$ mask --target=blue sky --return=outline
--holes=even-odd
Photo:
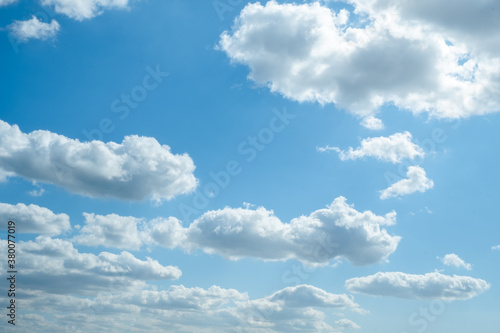
[[[7,221],[16,221],[17,260],[16,329],[21,332],[295,332],[494,332],[498,326],[500,233],[496,203],[500,200],[497,151],[500,102],[499,14],[495,0],[478,3],[448,0],[392,3],[384,0],[302,2],[190,1],[74,0],[0,1],[1,50],[0,163],[0,230],[2,250],[2,277],[7,270]],[[4,315],[0,327],[14,331]],[[11,301],[1,292],[2,305]]]

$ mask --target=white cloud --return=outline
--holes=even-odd
[[[195,310],[207,310],[220,307],[232,301],[245,301],[249,298],[245,293],[241,293],[234,289],[226,289],[216,286],[212,286],[206,290],[198,287],[191,288],[187,288],[182,285],[178,286],[171,286],[167,291],[149,290],[143,290],[138,299],[131,299],[132,303],[144,305],[151,308],[163,309],[168,308],[172,309]]]
[[[309,285],[303,285],[286,288],[264,297],[256,299],[250,299],[247,294],[234,289],[225,289],[218,286],[212,286],[206,289],[198,287],[186,287],[182,285],[174,285],[165,290],[159,290],[152,285],[128,290],[110,289],[95,296],[82,298],[71,295],[49,294],[37,291],[26,290],[23,302],[24,317],[23,326],[34,324],[33,327],[50,329],[52,331],[59,331],[86,332],[160,331],[179,332],[233,333],[238,331],[253,332],[313,332],[334,331],[332,327],[325,322],[325,313],[321,310],[332,309],[340,309],[361,312],[358,304],[345,294],[333,294]]]
[[[457,267],[458,268],[464,268],[467,270],[471,270],[473,266],[469,263],[467,263],[463,260],[457,255],[453,253],[451,254],[447,254],[442,258],[442,262],[444,265]]]
[[[166,218],[168,219],[161,218],[153,219],[144,225],[145,230],[142,234],[142,238],[150,242],[155,243],[167,248],[186,248],[188,240],[187,229],[183,227],[181,221],[173,217]]]
[[[85,225],[80,229],[80,233],[81,234],[72,239],[77,243],[90,246],[96,246],[101,245],[106,247],[110,247],[122,249],[129,249],[138,250],[142,244],[137,226],[142,220],[132,217],[124,217],[114,214],[110,214],[106,216],[84,213],[85,221]]]
[[[396,250],[400,237],[390,235],[381,226],[394,224],[396,215],[394,211],[383,216],[377,216],[370,211],[358,212],[351,206],[347,204],[345,198],[339,197],[325,209],[318,210],[309,215],[295,218],[288,223],[284,223],[277,218],[274,213],[261,207],[255,210],[226,208],[221,210],[207,212],[193,222],[188,228],[188,238],[193,248],[200,248],[209,253],[216,253],[230,259],[237,259],[245,257],[255,257],[267,260],[283,260],[295,258],[307,263],[328,263],[331,259],[343,257],[357,265],[371,264],[385,259]]]
[[[339,158],[343,161],[348,160],[354,160],[366,157],[373,157],[383,161],[388,161],[394,163],[399,163],[404,159],[413,159],[417,157],[424,157],[425,154],[422,148],[412,142],[412,135],[408,132],[404,132],[402,133],[396,133],[388,137],[378,137],[363,139],[361,142],[361,146],[355,149],[351,147],[346,151],[336,147],[323,147],[317,148],[319,152],[323,152],[331,150],[335,151],[339,154]]]
[[[374,130],[382,130],[384,127],[383,121],[373,116],[368,116],[362,119],[361,125],[369,129]]]
[[[93,197],[111,197],[127,200],[143,200],[149,197],[155,201],[168,200],[175,196],[193,191],[197,185],[197,181],[193,174],[195,166],[188,154],[178,155],[172,154],[168,145],[161,145],[152,137],[126,136],[121,144],[111,142],[105,143],[101,141],[83,142],[47,131],[39,130],[28,134],[22,133],[17,125],[11,125],[0,120],[0,170],[34,181],[56,184],[72,192]]]
[[[128,9],[129,0],[42,0],[42,5],[54,7],[56,12],[66,15],[71,18],[81,21],[87,19],[89,19],[101,14],[104,10],[117,9]]]
[[[355,5],[359,11],[368,13],[373,17],[380,18],[390,13],[401,21],[397,24],[406,25],[425,24],[428,28],[447,36],[454,42],[464,43],[475,53],[481,54],[489,52],[498,54],[500,50],[500,13],[494,9],[495,1],[443,0],[438,1],[424,0],[416,2],[409,0],[398,1],[390,0],[348,0]]]
[[[380,198],[384,200],[390,198],[394,197],[398,197],[409,194],[417,192],[424,192],[434,187],[433,181],[426,177],[426,173],[424,169],[418,166],[408,166],[407,176],[408,178],[399,181],[393,184],[386,189],[381,192]]]
[[[352,206],[347,204],[345,198],[339,196],[327,208],[318,210],[307,216],[298,217],[287,223],[282,222],[273,212],[262,207],[256,209],[227,207],[220,210],[207,212],[197,219],[187,228],[182,227],[181,222],[174,218],[165,219],[159,218],[143,224],[137,229],[137,220],[133,218],[121,218],[115,215],[101,216],[90,215],[90,225],[82,228],[83,234],[76,237],[76,241],[88,240],[87,244],[106,245],[107,239],[102,229],[112,229],[108,232],[114,236],[112,242],[126,248],[135,248],[141,243],[153,243],[169,248],[179,247],[191,251],[200,249],[207,253],[214,253],[232,260],[250,257],[266,260],[285,260],[294,258],[309,264],[326,264],[333,259],[345,258],[357,266],[375,263],[384,260],[396,250],[400,237],[391,235],[381,226],[389,226],[395,224],[396,212],[390,212],[383,216],[376,215],[370,211],[358,212]],[[128,232],[118,230],[123,223]],[[103,227],[95,227],[96,223]]]
[[[281,303],[285,306],[290,307],[313,307],[336,308],[347,308],[356,309],[360,306],[354,302],[351,298],[344,294],[331,294],[319,288],[308,285],[301,285],[293,287],[288,287],[267,297],[268,301]]]
[[[348,319],[343,318],[334,322],[343,329],[359,329],[361,328],[359,325],[352,321]]]
[[[27,192],[30,196],[37,197],[43,196],[44,195],[46,191],[45,190],[41,185],[36,182],[32,182],[32,185],[36,187],[36,188],[32,190]]]
[[[45,189],[44,188],[40,188],[37,190],[38,189],[34,189],[28,192],[29,195],[34,197],[38,197],[42,196],[45,192]]]
[[[55,214],[49,209],[32,204],[28,205],[21,203],[14,205],[4,203],[0,203],[0,221],[6,221],[13,220],[16,224],[16,232],[21,233],[33,233],[54,236],[71,229],[69,218],[69,216],[65,214]],[[7,224],[3,222],[2,226],[6,228]]]
[[[354,303],[352,299],[344,294],[332,294],[318,288],[308,285],[300,285],[295,287],[288,287],[269,296],[260,299],[252,300],[245,302],[237,302],[237,307],[240,313],[236,314],[240,322],[247,326],[254,328],[266,329],[278,332],[290,332],[292,331],[311,332],[334,331],[332,327],[324,322],[324,313],[316,310],[313,308],[323,308],[346,309],[357,312],[362,312],[358,304]]]
[[[249,79],[268,86],[272,91],[299,102],[310,101],[322,103],[335,103],[338,108],[345,109],[363,118],[373,116],[382,105],[388,104],[417,113],[427,112],[436,118],[454,118],[498,112],[500,108],[500,69],[498,15],[489,10],[485,4],[467,5],[465,0],[461,0],[458,11],[460,15],[450,15],[446,9],[457,6],[449,0],[445,1],[447,5],[430,1],[422,1],[416,4],[412,1],[395,2],[391,0],[352,0],[357,14],[363,14],[367,17],[363,23],[349,18],[351,13],[345,11],[335,12],[317,3],[309,4],[280,4],[271,0],[264,6],[259,3],[249,4],[241,11],[232,30],[221,35],[219,46],[231,60],[248,66],[250,70]],[[436,6],[440,8],[439,13],[432,10]],[[488,12],[484,22],[480,17]],[[462,25],[462,16],[468,24]]]
[[[54,38],[60,29],[59,23],[55,20],[53,20],[49,23],[45,23],[37,19],[37,17],[33,16],[32,19],[24,21],[15,21],[7,27],[11,34],[21,42],[25,42],[31,39],[35,39],[46,40],[52,38]]]
[[[81,253],[68,241],[43,236],[39,236],[33,241],[19,242],[17,247],[18,255],[17,265],[23,269],[23,290],[38,290],[49,293],[62,294],[75,294],[90,295],[113,288],[125,291],[144,285],[144,280],[167,280],[178,279],[182,273],[176,266],[163,266],[157,261],[150,258],[143,260],[138,259],[128,252],[124,251],[117,255],[107,252],[102,252],[97,255],[89,253]],[[2,247],[6,247],[6,241],[2,241]]]
[[[4,6],[17,2],[17,0],[0,0],[0,7]]]
[[[495,250],[500,250],[500,245],[496,245],[498,246],[492,246],[492,248],[490,249]]]
[[[474,297],[490,288],[490,285],[484,280],[466,276],[450,276],[435,272],[422,275],[407,274],[400,272],[380,272],[370,276],[354,278],[347,280],[345,284],[347,289],[351,292],[368,294],[378,296],[387,296],[411,299],[428,299],[457,300],[465,300]]]

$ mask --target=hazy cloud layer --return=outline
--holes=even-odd
[[[142,244],[137,225],[142,220],[132,217],[124,217],[112,214],[106,216],[84,213],[85,225],[80,230],[80,234],[72,239],[80,244],[91,246],[97,246],[101,245],[107,247],[122,249],[127,249],[138,250]]]
[[[28,205],[21,203],[14,205],[4,203],[0,203],[0,221],[2,221],[2,228],[7,228],[7,221],[11,220],[16,223],[16,233],[34,233],[51,236],[58,235],[63,232],[71,229],[71,227],[68,214],[55,214],[49,209],[32,204]]]
[[[377,296],[387,296],[412,299],[431,299],[454,300],[463,300],[472,298],[489,289],[490,285],[484,280],[466,276],[450,276],[435,272],[422,275],[407,274],[400,272],[380,272],[370,276],[354,278],[347,280],[345,284],[347,289],[351,292],[358,293],[362,293]]]
[[[486,54],[490,52],[498,54],[500,47],[500,14],[498,10],[494,10],[495,0],[478,1],[458,0],[442,0],[438,1],[428,0],[422,0],[417,2],[409,0],[348,0],[355,5],[358,11],[368,13],[373,17],[380,18],[390,12],[394,14],[400,20],[397,24],[406,25],[418,24],[427,25],[431,29],[449,37],[452,42],[462,43],[468,46],[473,53]]]
[[[393,184],[386,189],[381,192],[380,198],[384,200],[385,199],[411,194],[417,192],[424,192],[428,190],[433,188],[434,182],[427,177],[424,169],[418,166],[408,166],[407,176],[408,178],[401,180]]]
[[[339,197],[332,202],[327,208],[318,210],[309,215],[292,219],[289,223],[284,223],[270,211],[263,208],[259,208],[255,210],[238,208],[237,209],[227,208],[221,210],[207,212],[191,224],[187,232],[189,241],[193,248],[200,248],[209,253],[216,253],[231,259],[236,259],[246,257],[254,257],[270,260],[283,260],[295,258],[308,263],[328,263],[331,259],[342,257],[357,265],[371,264],[385,259],[396,250],[400,237],[390,235],[380,226],[389,226],[395,223],[396,213],[392,211],[384,216],[378,216],[370,211],[358,212],[351,206],[347,204],[345,198]]]
[[[367,17],[363,23],[350,18],[354,14],[346,10],[336,12],[318,3],[308,4],[279,4],[274,1],[246,5],[235,21],[234,27],[221,35],[219,46],[231,60],[249,67],[249,79],[268,86],[270,90],[296,101],[312,101],[322,103],[335,103],[338,108],[345,109],[363,118],[372,117],[382,105],[389,103],[416,113],[426,112],[438,118],[457,118],[500,111],[500,67],[499,44],[498,14],[482,2],[472,5],[463,0],[457,3],[449,1],[441,2],[422,1],[416,4],[412,1],[395,2],[391,0],[352,0],[356,13]],[[381,127],[368,120],[363,123],[369,127]],[[453,8],[454,15],[448,15],[449,7]],[[462,17],[468,24],[462,24]]]
[[[112,197],[125,200],[142,200],[149,198],[157,201],[168,200],[177,195],[189,193],[198,185],[193,173],[195,166],[188,154],[178,155],[172,154],[169,146],[160,144],[153,138],[133,135],[125,137],[122,143],[95,141],[83,142],[47,131],[39,130],[26,134],[20,131],[18,125],[11,125],[0,120],[0,170],[35,181],[50,183],[63,187],[71,192],[94,197]]]

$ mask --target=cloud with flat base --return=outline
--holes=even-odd
[[[155,138],[134,135],[126,136],[121,143],[97,141],[81,142],[49,131],[39,130],[26,134],[21,131],[17,125],[11,125],[0,120],[0,176],[9,177],[13,175],[41,183],[50,183],[64,188],[70,192],[92,197],[109,197],[124,200],[141,200],[150,199],[158,203],[182,194],[192,193],[197,185],[197,180],[194,176],[195,165],[188,154],[173,154],[169,146],[160,144]]]

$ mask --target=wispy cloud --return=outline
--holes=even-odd
[[[0,203],[0,221],[7,221],[11,220],[17,222],[17,232],[22,233],[33,233],[51,236],[59,235],[63,232],[71,229],[69,218],[69,216],[65,214],[55,214],[49,209],[32,204],[28,205],[21,203],[14,205],[4,203]],[[3,223],[2,227],[7,225]]]
[[[16,2],[19,0],[0,0],[0,7],[15,3]]]
[[[128,9],[129,0],[42,0],[42,4],[46,6],[53,6],[56,12],[67,16],[76,20],[83,21],[81,20],[89,19],[101,14],[104,10],[117,9]]]

